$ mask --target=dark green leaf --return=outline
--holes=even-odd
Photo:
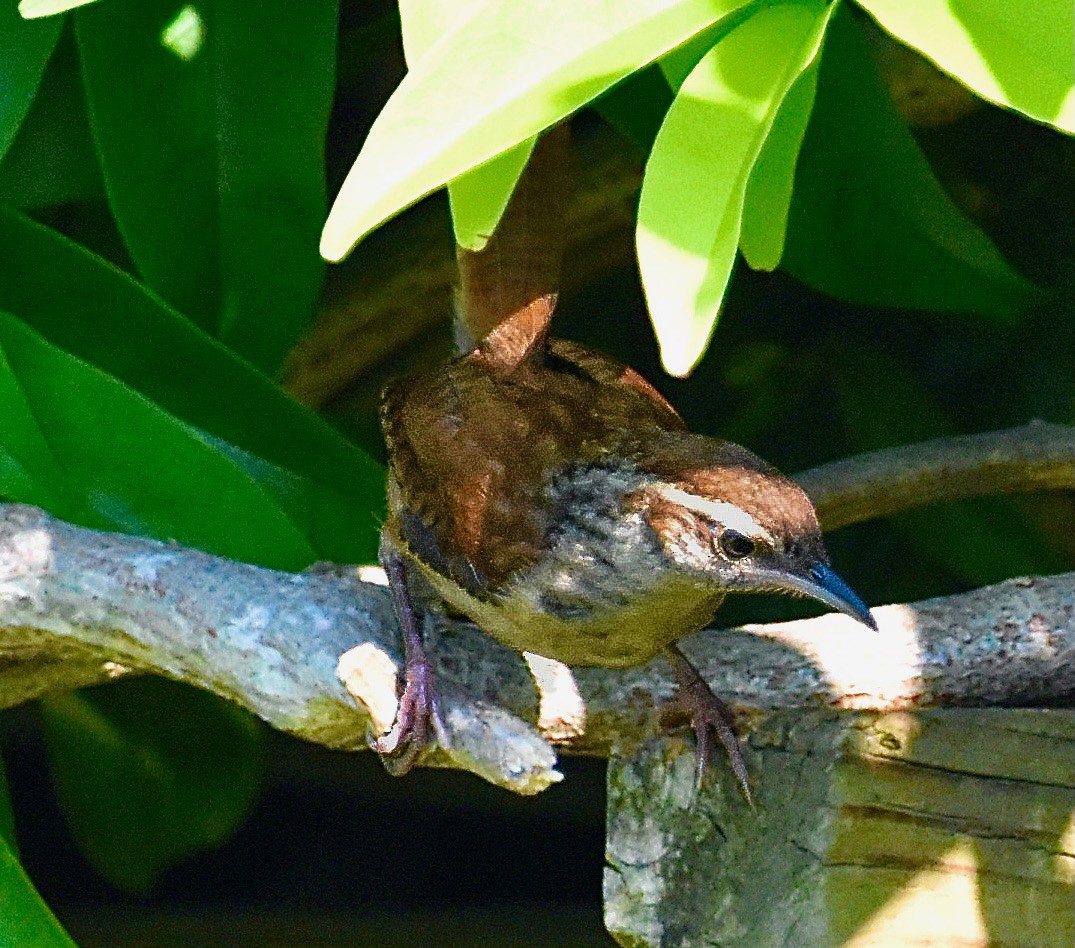
[[[0,494],[6,500],[39,505],[75,521],[91,522],[95,519],[81,504],[76,493],[70,492],[58,460],[46,440],[34,415],[33,407],[22,388],[15,370],[8,360],[6,351],[0,348],[0,415],[4,420],[0,445]]]
[[[632,74],[593,102],[593,106],[604,119],[636,145],[643,156],[648,155],[665,114],[673,99],[673,92],[658,66],[652,64]]]
[[[22,948],[71,948],[73,944],[37,892],[20,864],[15,837],[15,829],[3,764],[0,759],[0,945]]]
[[[8,376],[3,389],[23,397],[18,425],[24,436],[6,447],[28,475],[45,462],[44,444],[55,459],[55,472],[75,505],[60,504],[54,511],[65,519],[176,541],[226,556],[286,569],[299,569],[317,557],[313,549],[267,491],[193,427],[183,423],[113,377],[54,346],[11,315],[0,311],[0,370]],[[55,502],[55,497],[22,497],[33,503]],[[31,437],[30,425],[37,425],[38,438]]]
[[[1042,541],[1033,525],[1021,514],[1013,501],[1007,498],[988,498],[962,504],[946,504],[909,512],[893,520],[895,527],[910,536],[920,550],[971,585],[992,582],[1027,571],[1036,572]],[[835,348],[828,362],[840,394],[840,402],[854,449],[864,451],[956,434],[951,421],[902,363],[879,352],[850,344]]]
[[[271,382],[147,292],[137,282],[61,236],[13,212],[0,210],[0,308],[12,313],[59,349],[95,366],[149,398],[168,413],[282,471],[272,482],[292,484],[288,510],[293,519],[320,523],[317,556],[358,562],[375,557],[378,513],[383,504],[383,474],[380,467],[309,410],[292,401]],[[31,454],[22,448],[15,457],[35,475],[37,489],[57,489],[46,477],[57,465],[44,445]],[[0,448],[11,454],[14,437],[31,438],[8,421],[0,433]],[[203,483],[197,506],[215,506],[216,487],[211,481]],[[108,431],[116,427],[116,420],[101,419]],[[300,513],[301,504],[309,505],[308,513]]]
[[[13,2],[5,2],[0,5],[0,158],[6,152],[31,105],[50,55],[60,35],[63,20],[59,18],[37,22],[22,20]]]
[[[1009,317],[1034,296],[1034,288],[1008,266],[987,236],[964,216],[940,187],[920,149],[895,111],[861,39],[859,28],[845,11],[833,17],[823,55],[814,110],[799,159],[783,265],[788,272],[814,288],[837,297],[865,304],[980,313],[997,317]]]
[[[49,61],[33,103],[10,148],[0,164],[0,201],[22,208],[49,207],[73,201],[105,201],[104,185],[90,133],[76,47],[72,30],[62,36]]]
[[[60,800],[73,831],[84,852],[103,875],[122,888],[140,892],[150,887],[163,869],[198,851],[219,846],[233,834],[259,793],[263,767],[262,735],[255,719],[242,710],[207,693],[161,679],[148,678],[50,698],[41,703],[50,760]]]
[[[210,0],[196,6],[181,6],[173,0],[111,0],[75,13],[92,124],[113,209],[132,256],[147,283],[164,298],[263,369],[273,373],[313,312],[323,273],[316,243],[325,211],[324,140],[334,87],[337,0],[308,0],[299,8],[287,0],[265,0],[253,7],[244,0]]]

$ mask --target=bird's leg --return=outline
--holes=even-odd
[[[395,611],[401,630],[404,652],[404,685],[393,726],[387,733],[370,741],[370,746],[379,754],[386,769],[394,776],[401,776],[410,770],[435,734],[442,735],[445,731],[440,721],[433,671],[424,646],[421,621],[409,581],[407,563],[397,552],[382,550],[382,561],[390,586]]]
[[[734,726],[734,716],[726,704],[714,694],[700,673],[675,644],[669,644],[665,650],[665,655],[674,671],[678,686],[675,698],[662,708],[662,722],[682,716],[689,717],[696,736],[696,782],[700,786],[709,762],[711,732],[715,732],[727,752],[733,772],[748,803],[753,807],[753,801],[746,762]]]

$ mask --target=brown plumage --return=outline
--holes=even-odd
[[[552,526],[542,498],[549,482],[566,460],[582,465],[618,453],[637,453],[639,442],[656,431],[684,431],[684,423],[663,397],[636,372],[573,343],[553,338],[528,347],[526,357],[506,369],[491,359],[489,341],[446,367],[421,377],[396,382],[387,389],[382,408],[382,423],[405,520],[402,532],[411,544],[431,552],[431,540],[454,577],[473,592],[497,590],[514,573],[532,564],[544,549]],[[414,517],[428,534],[415,543]]]

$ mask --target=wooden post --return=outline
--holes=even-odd
[[[1075,943],[1075,712],[1067,710],[946,709],[915,713],[778,712],[753,729],[749,742],[758,803],[755,815],[742,800],[729,773],[711,773],[697,797],[693,789],[693,753],[685,737],[652,741],[635,757],[610,761],[605,923],[621,944],[632,946],[746,945],[751,946],[987,946],[1068,948]]]

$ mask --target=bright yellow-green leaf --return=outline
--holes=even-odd
[[[756,270],[773,271],[779,264],[783,253],[798,157],[813,107],[818,79],[818,65],[815,61],[791,87],[781,105],[774,124],[757,159],[746,190],[739,247],[745,259]]]
[[[496,228],[537,140],[532,137],[515,147],[447,184],[451,214],[457,244],[467,250],[480,251]],[[399,6],[405,58],[411,67],[447,32],[473,16],[483,6],[483,0],[400,0]]]
[[[537,137],[530,137],[515,147],[449,183],[448,190],[453,226],[457,244],[470,251],[480,251],[494,232],[505,210],[517,183],[534,149]]]
[[[93,0],[22,0],[19,4],[19,12],[24,19],[31,19],[49,16],[67,11],[74,8],[93,2]]]
[[[322,235],[321,250],[326,259],[339,260],[370,230],[427,194],[557,122],[628,75],[682,43],[721,18],[728,4],[719,0],[590,0],[553,4],[541,0],[486,3],[477,13],[446,33],[415,64],[378,117],[335,202]]]
[[[1069,0],[879,0],[857,0],[885,29],[907,45],[912,46],[982,97],[1070,133],[1075,133],[1075,59],[1072,40],[1075,33],[1075,8]]]
[[[752,0],[746,4],[741,0],[724,0],[720,15],[722,19],[716,24],[699,33],[687,42],[674,49],[660,59],[658,65],[661,72],[673,92],[678,92],[684,81],[702,58],[720,39],[750,16],[766,0]]]
[[[701,357],[713,328],[734,265],[748,179],[789,88],[816,57],[832,7],[820,0],[804,0],[759,9],[708,52],[685,80],[663,123],[647,164],[640,200],[637,243],[642,280],[666,370],[675,375],[687,375]]]

